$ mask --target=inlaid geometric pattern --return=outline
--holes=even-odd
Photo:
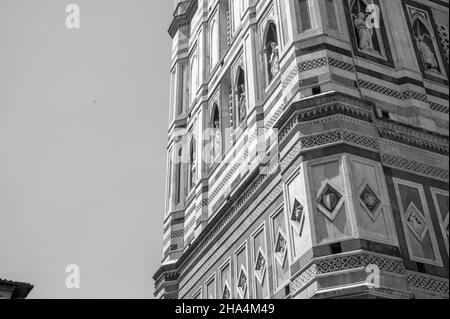
[[[287,242],[286,235],[281,231],[283,230],[279,229],[275,245],[275,249],[274,252],[276,260],[282,268],[283,267],[284,267],[287,255]]]
[[[301,138],[302,149],[307,149],[319,146],[340,142],[346,142],[357,145],[369,148],[374,150],[378,150],[378,144],[375,138],[370,137],[357,134],[341,129],[331,131]]]
[[[297,199],[296,199],[292,208],[291,217],[291,223],[293,227],[297,234],[301,237],[302,235],[305,218],[305,213],[303,205],[301,205]]]
[[[264,252],[260,249],[257,256],[255,263],[255,268],[254,270],[255,276],[260,285],[264,285],[263,284],[265,278],[266,270],[266,258]]]
[[[319,58],[303,62],[298,65],[298,71],[301,72],[309,71],[324,66],[328,65],[328,61],[327,57],[321,57],[323,58]]]
[[[440,279],[431,277],[416,273],[409,272],[407,276],[408,280],[409,286],[421,290],[433,292],[448,298],[449,294],[449,286],[448,279]]]
[[[419,242],[423,241],[428,231],[428,224],[426,219],[413,202],[411,202],[405,212],[406,223],[408,227],[411,231],[417,238]]]
[[[448,26],[444,25],[438,25],[437,28],[438,33],[442,47],[444,51],[445,59],[446,57],[447,65],[449,62],[449,35]]]
[[[403,94],[400,92],[380,85],[370,82],[362,80],[359,80],[359,86],[362,88],[366,89],[385,95],[390,96],[397,99],[403,100]]]
[[[222,293],[222,298],[220,299],[231,299],[231,291],[228,283],[226,282],[225,281],[224,287]]]
[[[320,261],[315,261],[313,265],[303,271],[292,283],[292,294],[295,294],[306,286],[319,275],[354,269],[363,269],[370,265],[377,265],[381,271],[402,275],[406,274],[406,270],[403,261],[379,255],[374,255],[366,253],[352,255],[335,257],[334,256]]]
[[[179,238],[184,236],[184,229],[180,229],[182,230],[175,231],[171,233],[171,238]]]
[[[428,176],[428,177],[435,178],[442,180],[448,180],[449,176],[449,171],[447,170],[435,167],[422,163],[393,156],[386,154],[382,154],[382,161],[384,165],[390,166],[401,169]]]
[[[241,299],[243,299],[246,297],[247,289],[247,284],[248,280],[247,278],[247,274],[243,266],[241,269],[238,277],[237,288],[238,293]]]
[[[426,95],[425,94],[410,90],[401,92],[387,87],[370,82],[363,80],[358,81],[360,87],[369,90],[385,95],[395,98],[402,101],[414,99],[422,102],[429,103]]]
[[[339,69],[353,73],[355,72],[355,70],[354,65],[345,62],[337,59],[332,58],[328,58],[329,65],[333,67],[339,68]]]
[[[323,213],[329,220],[333,222],[338,214],[344,202],[343,195],[338,191],[329,183],[325,183],[321,188],[318,193],[317,202],[319,211]]]
[[[449,107],[444,105],[439,104],[434,102],[430,102],[430,106],[432,110],[443,113],[448,114],[449,114]]]
[[[363,183],[360,189],[360,193],[359,198],[361,205],[366,212],[371,218],[374,222],[377,220],[381,212],[381,205],[382,203],[377,194],[370,186],[367,181]]]

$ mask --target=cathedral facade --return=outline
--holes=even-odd
[[[177,0],[169,32],[172,39],[171,90],[167,172],[167,201],[164,222],[164,254],[161,266],[154,276],[156,298],[175,299],[441,298],[448,298],[449,254],[449,95],[448,0]]]

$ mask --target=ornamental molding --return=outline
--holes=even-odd
[[[448,162],[448,155],[443,155],[423,149],[415,147],[401,143],[386,139],[380,139],[380,145],[381,151],[382,151],[389,147],[390,148],[395,148],[399,150],[404,154],[408,152],[419,154],[420,154],[421,157],[427,157],[431,158],[436,159],[443,162],[444,163]],[[424,161],[428,160],[424,158]],[[388,152],[390,151],[385,151]]]
[[[336,129],[317,134],[309,135],[298,139],[298,142],[282,160],[282,167],[285,167],[288,161],[296,157],[299,153],[317,148],[322,148],[331,145],[340,144],[344,143],[354,145],[358,147],[367,149],[374,152],[378,152],[379,148],[377,139],[371,136],[360,134],[343,129]]]
[[[444,181],[448,183],[449,175],[449,170],[436,167],[423,163],[398,157],[388,154],[382,154],[382,161],[383,165],[402,170],[410,172],[427,177]]]
[[[188,0],[186,1],[179,1],[179,2],[175,10],[174,17],[168,31],[169,35],[173,38],[178,30],[183,26],[189,25],[198,8],[198,0]]]
[[[406,275],[406,269],[402,260],[387,256],[364,252],[338,256],[326,257],[319,259],[314,259],[310,265],[301,270],[296,278],[292,282],[292,296],[293,296],[303,290],[319,276],[337,272],[366,269],[367,266],[372,265],[378,266],[381,271],[401,275]]]
[[[347,144],[352,145],[369,150],[373,152],[378,152],[380,151],[377,139],[371,136],[364,135],[342,129],[336,129],[319,134],[311,135],[298,139],[294,146],[281,158],[280,162],[281,170],[284,171],[300,154],[313,149],[326,147],[331,145],[342,144]]]
[[[283,126],[279,133],[280,148],[282,149],[291,137],[296,133],[298,128],[297,124],[303,124],[312,121],[330,117],[338,114],[347,116],[365,122],[373,122],[374,114],[369,110],[365,110],[358,106],[353,106],[337,101],[325,101],[317,100],[317,104],[323,102],[326,104],[315,105],[307,109],[302,108],[308,105],[302,100],[295,103],[290,107],[292,114],[286,124],[279,122],[274,126],[277,127]],[[282,115],[281,118],[286,116]]]
[[[383,127],[378,127],[377,130],[380,137],[389,140],[414,147],[420,149],[439,154],[449,156],[449,146],[447,140],[447,144],[439,143],[432,141],[420,138],[420,137],[408,135],[398,131]]]
[[[401,101],[414,100],[429,104],[430,108],[434,111],[449,114],[449,107],[444,105],[429,101],[427,94],[411,90],[400,91],[372,82],[365,80],[358,80],[359,87],[397,99]],[[297,64],[297,67],[292,67],[284,80],[283,80],[282,85],[283,89],[287,88],[299,73],[311,71],[323,67],[334,67],[347,72],[355,73],[355,67],[354,65],[332,57],[321,57],[302,62]]]
[[[436,277],[431,276],[414,272],[408,271],[407,274],[408,283],[411,290],[418,290],[424,292],[435,294],[439,295],[448,299],[449,295],[449,283],[448,279]]]
[[[420,143],[433,143],[439,145],[446,146],[448,152],[449,137],[444,135],[439,134],[434,132],[400,123],[401,122],[395,122],[391,120],[377,119],[375,122],[377,129],[388,130],[399,133],[403,139],[407,138],[418,139],[424,142]]]

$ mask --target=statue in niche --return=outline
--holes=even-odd
[[[215,158],[220,155],[221,151],[222,143],[222,138],[220,126],[220,121],[217,119],[216,119],[213,124],[213,139],[214,137],[213,144],[213,157]]]
[[[428,44],[426,43],[425,39],[427,38],[431,40],[430,36],[426,34],[422,34],[424,35],[420,35],[416,36],[416,40],[418,49],[420,53],[423,65],[426,70],[437,70],[438,66],[438,63],[436,59],[435,55]]]
[[[272,77],[275,77],[278,73],[280,69],[279,64],[279,48],[277,43],[273,42],[272,41],[269,45],[271,52],[269,61]]]
[[[375,51],[373,43],[373,35],[374,29],[369,27],[367,24],[367,17],[365,13],[361,12],[360,11],[357,15],[353,14],[354,24],[355,27],[358,32],[359,45],[359,49],[372,52]]]
[[[192,171],[191,169],[192,173],[191,173],[192,175],[192,186],[195,186],[196,182],[197,172],[197,167],[195,157],[192,161]]]
[[[191,170],[191,187],[194,187],[197,181],[197,165],[196,160],[195,143],[194,143],[191,150],[190,168]]]
[[[239,108],[239,120],[241,123],[245,120],[246,114],[246,89],[244,84],[241,84],[239,87],[239,104],[238,102]]]

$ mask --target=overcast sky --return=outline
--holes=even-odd
[[[0,0],[0,278],[28,282],[36,285],[29,298],[151,298],[153,291],[152,276],[162,259],[162,237],[164,202],[169,84],[169,70],[171,43],[168,31],[174,0]],[[71,2],[81,7],[81,30],[68,30],[65,25],[65,6]],[[68,290],[65,286],[65,266],[76,263],[81,269],[81,290]]]

